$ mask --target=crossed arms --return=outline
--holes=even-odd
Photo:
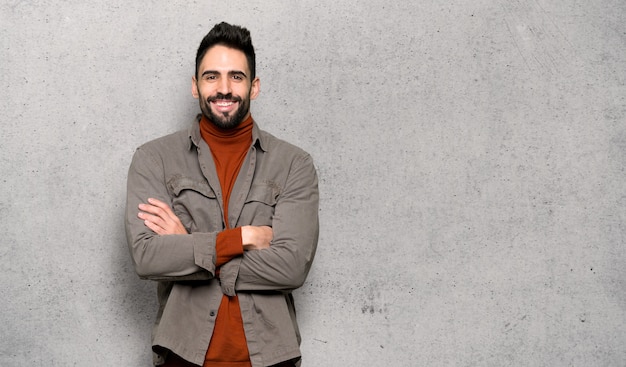
[[[139,212],[138,217],[143,220],[145,225],[157,234],[162,235],[188,234],[187,230],[179,219],[168,205],[162,201],[154,198],[149,198],[146,203],[142,203],[138,205]],[[247,251],[252,250],[259,250],[269,248],[273,235],[272,227],[266,226],[253,226],[248,225],[240,227],[243,249]]]
[[[247,216],[241,220],[241,225],[237,229],[243,252],[220,267],[220,280],[225,294],[232,294],[236,291],[290,291],[302,285],[308,273],[316,250],[318,235],[318,203],[317,176],[310,156],[302,154],[290,157],[291,161],[287,166],[276,164],[284,174],[281,178],[270,172],[265,176],[278,178],[281,185],[280,196],[273,198],[271,218],[259,222],[253,212],[247,212]],[[163,156],[155,150],[144,148],[137,150],[129,170],[126,215],[126,226],[127,240],[136,271],[141,278],[162,281],[181,281],[210,280],[215,276],[218,265],[217,238],[223,231],[205,232],[199,229],[185,228],[189,221],[188,213],[173,210],[171,199],[171,188],[165,179]],[[262,196],[253,198],[264,200]]]

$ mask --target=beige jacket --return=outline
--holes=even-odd
[[[269,249],[246,252],[221,267],[219,279],[215,278],[215,243],[217,233],[224,229],[222,195],[211,152],[202,138],[197,120],[191,128],[152,141],[138,148],[133,158],[128,175],[126,218],[127,240],[136,271],[141,278],[158,281],[159,308],[152,338],[155,364],[162,364],[168,349],[194,363],[202,365],[212,333],[222,294],[238,295],[252,367],[269,366],[282,361],[300,358],[300,339],[291,292],[304,283],[315,254],[318,237],[318,188],[316,171],[311,158],[306,152],[259,129],[255,122],[253,129],[253,141],[232,191],[228,213],[232,228],[247,225],[270,225],[273,229],[274,237]],[[137,216],[139,203],[145,203],[150,196],[169,203],[190,234],[159,236],[146,227]]]

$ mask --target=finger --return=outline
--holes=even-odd
[[[158,216],[145,213],[139,213],[138,216],[139,218],[144,220],[145,224],[147,222],[151,223],[155,226],[157,226],[160,228],[165,229],[165,228],[167,224],[162,218]],[[153,228],[149,226],[151,229]]]
[[[150,229],[156,233],[156,234],[161,235],[165,233],[165,230],[161,227],[156,224],[155,223],[148,220],[144,220],[144,224]]]
[[[149,204],[145,204],[141,203],[143,204],[139,204],[138,208],[142,211],[155,215],[162,216],[164,215],[164,211],[160,208],[156,206]]]
[[[176,218],[176,216],[168,204],[164,202],[154,198],[149,198],[148,201],[150,204],[161,209],[163,211],[163,215],[173,219],[174,218]]]
[[[138,208],[142,211],[158,217],[164,221],[169,222],[176,220],[177,218],[169,208],[170,207],[163,208],[149,204],[140,204]]]
[[[169,207],[166,203],[158,199],[154,198],[148,198],[148,203],[150,203],[150,204],[164,209]]]

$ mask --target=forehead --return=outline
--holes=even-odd
[[[247,75],[250,72],[246,56],[242,51],[221,45],[215,45],[208,50],[203,57],[199,67],[199,72],[200,76],[205,70],[224,71],[232,71],[236,70],[245,72]]]

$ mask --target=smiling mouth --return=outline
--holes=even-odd
[[[239,101],[236,100],[218,99],[210,102],[213,107],[212,108],[215,113],[227,116],[236,111]]]
[[[219,107],[227,107],[232,105],[236,102],[234,101],[216,101],[212,103],[216,104]]]

